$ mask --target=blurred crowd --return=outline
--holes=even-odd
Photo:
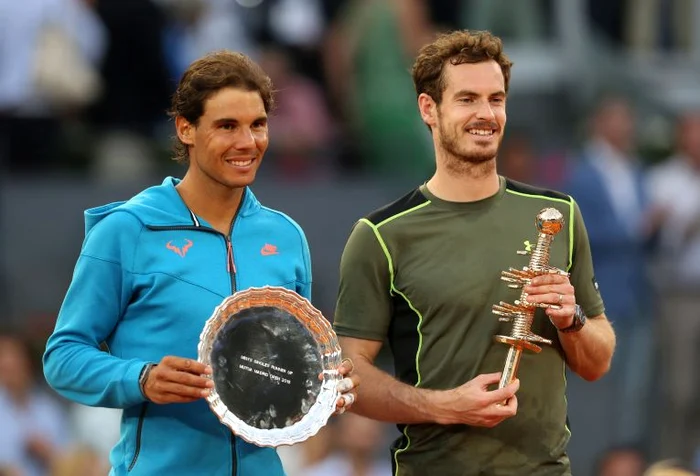
[[[259,62],[272,78],[277,90],[277,107],[270,120],[271,146],[261,170],[261,180],[301,181],[372,177],[413,186],[427,179],[434,167],[430,139],[417,113],[409,69],[418,48],[437,31],[458,28],[487,28],[504,37],[506,47],[556,38],[558,19],[555,0],[92,0],[0,0],[0,171],[11,179],[44,176],[74,176],[100,183],[117,183],[170,171],[172,125],[164,112],[180,74],[193,58],[222,47],[247,53]],[[508,130],[498,160],[499,171],[510,178],[570,193],[581,207],[592,247],[596,277],[619,342],[610,373],[594,385],[570,378],[572,457],[591,462],[580,475],[621,476],[700,474],[700,233],[700,107],[663,109],[666,127],[649,128],[647,103],[624,88],[601,92],[583,108],[571,108],[552,119],[515,107],[508,110],[515,126]],[[118,435],[119,411],[81,407],[59,400],[44,386],[38,361],[48,329],[19,328],[0,334],[0,476],[85,475],[106,474],[108,452]],[[700,47],[697,37],[700,2],[689,0],[578,0],[587,24],[602,46],[634,55],[656,50],[675,54]],[[290,475],[378,476],[391,474],[388,456],[393,427],[345,414],[304,444],[281,450]],[[700,83],[688,92],[688,105],[700,105]],[[549,124],[569,131],[564,139],[548,133]],[[700,79],[700,65],[688,63],[687,68]],[[513,72],[515,85],[522,65],[516,60]],[[566,109],[571,100],[553,106]]]

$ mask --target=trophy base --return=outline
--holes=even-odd
[[[496,335],[494,338],[495,341],[512,346],[521,350],[524,349],[537,353],[541,352],[541,347],[526,340],[519,339],[508,336]]]

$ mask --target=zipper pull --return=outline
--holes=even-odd
[[[227,270],[230,274],[232,271],[235,275],[236,269],[233,255],[232,244],[230,238],[227,238]]]

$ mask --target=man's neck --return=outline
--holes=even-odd
[[[242,199],[244,188],[236,189],[231,189],[210,180],[204,180],[196,174],[188,172],[176,188],[179,194],[189,209],[207,222],[213,227],[224,234],[228,234],[233,219]]]
[[[466,169],[458,173],[448,171],[445,167],[438,166],[435,174],[426,184],[431,193],[442,200],[454,202],[474,202],[490,197],[499,192],[500,181],[493,161],[485,163],[469,165]]]

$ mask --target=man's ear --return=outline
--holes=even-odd
[[[422,119],[426,124],[432,128],[437,124],[437,105],[431,96],[425,93],[421,93],[418,98],[418,105],[420,113]]]
[[[191,146],[194,145],[194,125],[182,116],[176,116],[175,121],[175,126],[177,135],[180,141],[187,146]]]

